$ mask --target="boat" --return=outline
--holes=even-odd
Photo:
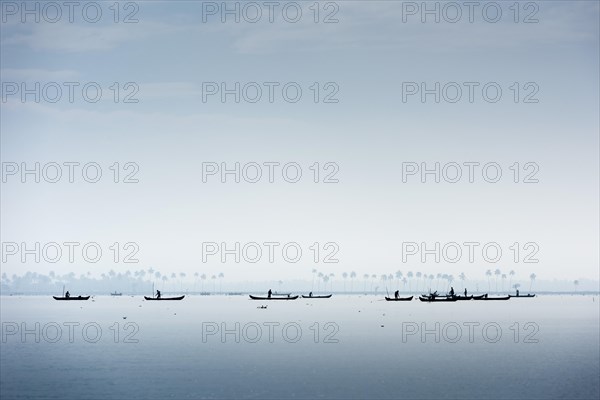
[[[471,295],[469,296],[455,296],[456,300],[472,300],[473,298],[473,296]]]
[[[298,295],[294,296],[282,297],[265,297],[249,295],[250,299],[255,300],[294,300],[298,298],[299,297]]]
[[[536,296],[535,294],[529,294],[525,295],[509,295],[510,298],[532,298]]]
[[[472,296],[473,300],[479,300],[485,297],[488,294],[484,294],[482,295],[474,295]]]
[[[87,300],[91,297],[89,296],[81,296],[73,297],[75,296],[65,297],[54,296],[52,297],[56,300]]]
[[[448,297],[440,298],[430,297],[426,297],[420,296],[419,299],[420,301],[425,302],[455,302],[457,301],[456,297]]]
[[[122,293],[119,292],[119,293],[115,291],[116,292],[113,292],[109,295],[114,296],[122,296]]]
[[[474,300],[509,300],[510,298],[510,296],[505,296],[503,297],[490,297],[474,298]]]
[[[414,296],[407,297],[391,298],[386,296],[385,299],[387,301],[410,301],[412,300]]]
[[[160,300],[158,301],[167,300],[182,300],[185,296],[184,294],[183,296],[173,297],[160,297],[160,298],[144,296],[145,300]]]
[[[311,299],[311,298],[316,299],[322,299],[331,298],[332,296],[332,294],[328,294],[330,295],[313,296],[315,295],[311,296],[302,295],[302,298]]]

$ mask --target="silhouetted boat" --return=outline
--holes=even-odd
[[[420,296],[419,299],[420,301],[425,302],[455,302],[457,301],[456,297],[444,297],[440,298],[432,297],[426,297]]]
[[[386,301],[410,301],[412,300],[414,296],[406,297],[392,298],[385,296]]]
[[[510,298],[510,296],[505,296],[503,297],[486,297],[476,298],[473,300],[509,300]]]
[[[478,300],[483,298],[487,295],[485,294],[481,295],[473,295],[472,298],[474,300]]]
[[[282,297],[281,296],[277,297],[265,297],[249,295],[250,298],[254,300],[294,300],[298,298],[299,297],[298,295],[294,296]]]
[[[455,296],[456,300],[472,300],[473,298],[472,294],[471,296]]]
[[[536,296],[535,294],[529,294],[525,295],[509,295],[510,298],[532,298]]]
[[[328,294],[330,295],[310,296],[302,295],[302,298],[304,298],[311,299],[309,298],[318,299],[322,299],[331,298],[332,296],[332,294]]]
[[[160,298],[144,296],[145,300],[160,300],[158,301],[165,300],[182,300],[185,296],[184,294],[183,296],[173,297],[160,297]]]
[[[122,293],[113,292],[109,295],[114,296],[122,296]]]
[[[90,296],[81,296],[73,297],[75,296],[67,297],[62,297],[54,296],[52,297],[56,300],[88,300]]]

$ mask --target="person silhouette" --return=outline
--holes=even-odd
[[[454,296],[455,293],[453,287],[451,287],[450,294],[452,296]]]
[[[66,299],[67,298],[70,298],[70,294],[68,290],[65,294]]]
[[[313,293],[312,291],[309,293],[309,297],[313,297]]]
[[[517,298],[519,295],[519,291],[517,288],[516,293]]]
[[[399,298],[399,290],[396,290],[394,294],[396,300],[397,299]]]
[[[161,297],[161,293],[158,289],[156,292],[156,298],[160,299]]]
[[[465,288],[464,292],[464,296],[467,297],[467,289]]]
[[[270,289],[269,288],[268,294],[268,298],[271,298],[272,294],[272,290]]]

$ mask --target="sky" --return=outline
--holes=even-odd
[[[471,18],[464,3],[427,2],[440,10],[439,22],[421,9],[422,2],[376,1],[276,2],[269,21],[269,5],[264,2],[226,2],[239,16],[223,13],[223,2],[163,1],[121,2],[117,12],[112,2],[81,3],[70,13],[38,3],[39,15],[23,13],[21,2],[2,2],[1,39],[1,197],[2,273],[88,271],[94,274],[152,267],[165,272],[223,273],[231,280],[310,279],[313,269],[329,273],[356,271],[358,275],[414,271],[483,277],[488,269],[514,270],[522,278],[534,272],[540,279],[599,279],[599,80],[599,3],[594,1],[558,1],[477,3]],[[431,253],[423,260],[423,246],[433,250],[439,242],[439,263]],[[22,250],[34,248],[40,242],[39,262]],[[21,169],[33,169],[39,164],[40,183]],[[439,184],[433,174],[420,175],[423,169],[432,169],[439,163]],[[234,170],[239,162],[239,184],[232,173],[221,175],[223,168]],[[239,262],[222,248],[232,250],[239,242]],[[499,248],[502,254],[498,261],[493,253]],[[469,182],[469,164],[475,173]],[[56,242],[63,255],[57,259]],[[462,175],[455,179],[458,164]]]

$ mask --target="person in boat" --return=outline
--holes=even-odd
[[[520,290],[516,289],[516,294],[517,298],[519,295],[519,291]]]
[[[161,298],[161,294],[160,290],[157,290],[156,293],[156,298],[160,299]]]
[[[430,297],[434,298],[438,296],[437,290],[435,291],[432,293],[431,293],[429,297]]]
[[[313,297],[313,292],[311,292],[313,291],[309,292],[309,297]]]
[[[455,293],[453,287],[451,287],[449,294],[452,296],[454,296]]]
[[[65,294],[66,299],[67,298],[70,298],[70,294],[68,290]]]
[[[394,294],[396,300],[397,299],[399,298],[399,290],[396,290]]]
[[[272,294],[272,290],[270,289],[269,288],[268,294],[268,298],[271,298]]]
[[[464,296],[467,297],[467,289],[465,288],[464,292]]]

